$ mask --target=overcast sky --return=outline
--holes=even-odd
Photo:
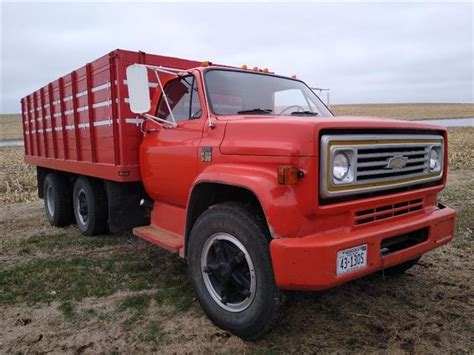
[[[330,87],[332,103],[448,102],[474,102],[473,75],[474,68],[473,45],[473,3],[324,3],[302,4],[287,3],[231,4],[176,4],[80,3],[72,4],[50,3],[2,3],[2,81],[0,113],[19,112],[19,101],[21,97],[59,77],[116,48],[128,49],[199,60],[209,60],[223,64],[268,67],[273,71],[285,75],[295,74],[312,86]]]

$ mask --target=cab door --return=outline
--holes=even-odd
[[[164,88],[172,112],[177,123],[177,128],[164,128],[152,122],[147,122],[145,128],[146,132],[141,148],[140,162],[143,181],[148,193],[154,200],[182,207],[186,205],[189,191],[198,173],[198,149],[202,137],[205,120],[202,113],[202,99],[195,76],[190,75],[168,81]],[[157,105],[156,116],[171,121],[171,115],[162,94]]]

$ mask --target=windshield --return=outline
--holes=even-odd
[[[250,72],[211,69],[204,73],[209,104],[213,112],[217,115],[262,114],[297,116],[313,116],[332,117],[331,113],[312,90],[303,83],[299,81],[287,78]]]

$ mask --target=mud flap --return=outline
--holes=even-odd
[[[149,218],[144,208],[140,206],[140,200],[148,197],[141,182],[120,182],[106,181],[106,187],[108,203],[109,229],[112,233],[129,230],[134,227],[146,225],[150,224]]]

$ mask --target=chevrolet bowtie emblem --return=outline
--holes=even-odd
[[[395,156],[391,158],[390,158],[385,168],[388,169],[401,169],[405,167],[406,167],[408,158],[403,156]]]

